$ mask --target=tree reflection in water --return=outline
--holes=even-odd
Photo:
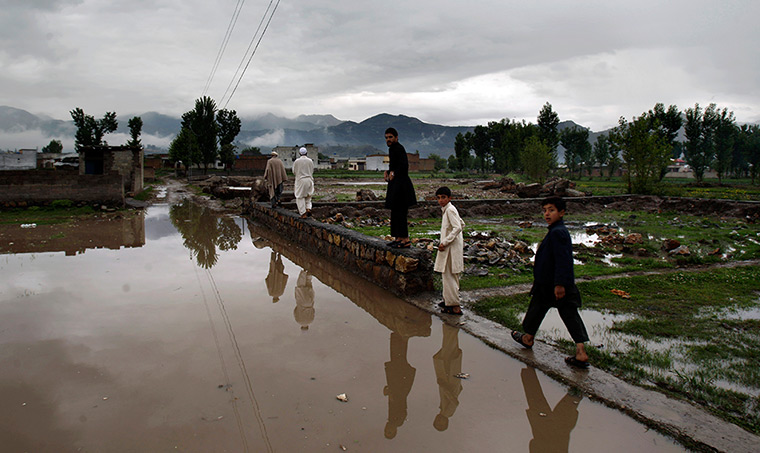
[[[199,266],[205,269],[213,267],[218,261],[217,247],[223,251],[236,249],[238,244],[242,238],[242,230],[235,222],[233,218],[217,216],[214,212],[207,208],[187,200],[181,204],[170,206],[170,218],[172,223],[179,232],[183,238],[185,247],[192,251]]]

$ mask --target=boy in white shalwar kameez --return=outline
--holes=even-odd
[[[295,178],[294,193],[299,214],[304,218],[311,215],[312,201],[311,201],[314,190],[314,183],[313,179],[314,163],[307,155],[307,148],[301,147],[299,151],[300,157],[296,159],[293,165],[293,171]]]
[[[436,198],[442,209],[442,220],[438,252],[434,266],[434,272],[442,272],[443,294],[443,302],[439,304],[443,313],[458,315],[462,315],[459,293],[459,282],[460,276],[464,269],[463,256],[463,230],[465,225],[459,215],[457,210],[451,203],[451,190],[447,187],[441,187],[436,192]]]

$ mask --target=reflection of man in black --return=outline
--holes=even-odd
[[[388,419],[385,428],[385,437],[391,439],[395,437],[398,429],[405,421],[407,414],[407,397],[412,387],[417,370],[409,364],[406,358],[407,354],[408,338],[392,331],[390,338],[390,361],[385,363],[385,368],[387,384],[382,392],[388,397]]]
[[[297,279],[295,290],[295,294],[296,306],[294,310],[294,317],[297,323],[301,325],[302,330],[308,330],[310,324],[314,319],[315,314],[314,305],[314,291],[312,283],[312,276],[306,270],[302,269]]]
[[[570,434],[577,422],[578,416],[578,405],[583,396],[573,396],[568,393],[560,400],[552,411],[545,398],[534,368],[526,366],[521,372],[521,377],[528,404],[526,412],[533,434],[533,438],[529,444],[529,452],[568,452]]]
[[[270,263],[269,272],[265,280],[269,295],[273,298],[273,303],[276,303],[283,294],[287,285],[288,275],[284,273],[284,266],[281,255],[279,253],[272,251],[270,258]]]
[[[458,344],[458,328],[442,323],[443,333],[441,349],[433,356],[434,366],[439,387],[440,401],[439,412],[436,416],[433,425],[439,432],[448,429],[449,419],[456,410],[459,404],[458,397],[462,389],[461,380],[455,376],[461,373],[462,361],[462,352]]]

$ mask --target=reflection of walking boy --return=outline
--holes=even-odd
[[[384,395],[388,396],[388,418],[384,432],[386,438],[391,439],[396,436],[397,430],[404,422],[407,416],[407,397],[413,385],[416,369],[407,362],[407,356],[408,338],[392,331],[390,338],[390,348],[391,360],[385,363],[385,369],[387,384],[383,390]]]
[[[269,272],[265,280],[269,295],[273,298],[272,302],[276,303],[283,294],[287,285],[288,275],[284,273],[284,266],[281,255],[279,253],[272,251],[270,258],[270,263]]]
[[[301,325],[301,330],[308,330],[310,324],[314,319],[315,314],[314,305],[314,290],[312,284],[312,276],[305,270],[301,270],[297,279],[295,290],[295,294],[296,306],[294,310],[294,317],[297,323]]]
[[[578,311],[581,304],[580,294],[574,282],[572,246],[570,235],[562,220],[565,214],[566,204],[562,198],[550,197],[542,201],[542,208],[549,230],[537,250],[534,266],[534,282],[531,291],[532,297],[523,321],[524,334],[512,330],[512,338],[526,348],[532,348],[535,336],[550,307],[556,307],[562,320],[576,345],[576,355],[565,358],[566,364],[580,368],[588,368],[588,358],[584,344],[588,339],[587,331]]]
[[[433,356],[434,366],[439,387],[440,401],[439,412],[436,416],[433,425],[439,432],[447,429],[450,417],[454,414],[459,404],[458,397],[462,390],[461,380],[455,376],[461,373],[462,361],[462,352],[458,344],[458,328],[442,323],[443,334],[441,349]]]
[[[578,416],[578,404],[582,398],[566,394],[557,404],[552,411],[544,395],[534,368],[527,367],[521,370],[521,377],[528,405],[526,412],[527,417],[531,426],[533,437],[529,445],[529,452],[568,452],[570,434],[577,422]]]

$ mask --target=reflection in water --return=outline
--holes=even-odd
[[[395,437],[398,429],[404,422],[407,416],[407,397],[412,387],[417,370],[407,362],[407,350],[409,337],[403,336],[393,331],[390,336],[390,361],[385,363],[385,369],[387,384],[383,390],[384,395],[388,396],[388,418],[384,433],[386,438],[391,439]]]
[[[295,290],[295,296],[296,306],[293,313],[296,321],[301,327],[302,330],[308,330],[309,326],[314,319],[315,315],[314,302],[314,291],[312,283],[312,276],[305,270],[301,270],[297,279]]]
[[[83,253],[87,250],[102,248],[114,250],[118,250],[124,247],[143,247],[145,243],[145,229],[144,212],[139,211],[101,217],[90,217],[74,218],[70,222],[61,224],[40,224],[32,228],[21,228],[16,224],[0,225],[0,254],[14,254],[48,252],[64,252],[66,256],[72,256]]]
[[[433,356],[434,366],[439,387],[440,401],[439,412],[436,416],[433,425],[439,431],[445,431],[448,427],[449,419],[455,412],[459,404],[458,397],[462,390],[461,380],[455,376],[461,373],[462,363],[462,351],[459,347],[458,334],[460,329],[444,323],[442,325],[443,332],[441,349]]]
[[[544,395],[534,368],[527,367],[521,370],[521,377],[528,405],[526,412],[534,438],[529,443],[529,452],[568,452],[570,434],[577,422],[578,416],[578,406],[583,396],[574,396],[568,393],[559,401],[552,411]]]
[[[188,200],[179,205],[172,205],[170,209],[170,217],[172,222],[184,239],[184,246],[192,251],[196,258],[198,265],[206,269],[213,267],[218,260],[217,247],[221,250],[235,250],[242,237],[242,231],[231,217],[219,217],[207,208],[196,204]]]
[[[284,266],[281,254],[276,252],[272,251],[270,258],[269,272],[265,280],[269,295],[273,298],[272,302],[276,303],[283,294],[287,285],[288,275],[284,273]]]

